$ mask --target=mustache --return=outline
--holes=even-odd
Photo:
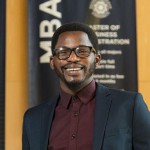
[[[77,62],[76,63],[74,62],[70,63],[66,63],[68,64],[62,66],[61,68],[63,69],[72,68],[84,68],[85,66],[84,65]]]

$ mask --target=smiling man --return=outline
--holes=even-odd
[[[150,113],[142,98],[141,94],[118,90],[108,88],[95,82],[93,76],[96,65],[100,63],[101,56],[97,53],[98,45],[97,38],[93,30],[86,25],[79,23],[70,23],[63,25],[57,29],[53,36],[52,41],[53,56],[50,59],[50,66],[56,73],[60,82],[60,93],[56,96],[45,103],[36,107],[30,109],[25,113],[23,127],[23,150],[97,150],[150,150]]]
[[[98,55],[92,44],[89,39],[87,34],[82,31],[68,31],[61,33],[61,34],[58,39],[57,43],[54,49],[53,56],[50,62],[51,68],[55,70],[57,74],[60,79],[60,84],[61,88],[65,90],[65,92],[72,94],[75,94],[88,84],[93,80],[93,75],[95,68],[96,63],[99,63],[100,59],[100,55]]]

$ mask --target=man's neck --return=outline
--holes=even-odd
[[[65,84],[61,82],[60,81],[60,86],[63,91],[71,95],[76,95],[76,93],[77,93],[82,89],[88,85],[93,79],[92,79],[87,82],[83,84],[80,85],[82,86],[80,86],[76,89],[71,88],[69,87]]]

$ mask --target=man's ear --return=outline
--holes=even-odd
[[[97,66],[98,64],[99,66],[101,59],[101,55],[100,54],[96,54],[96,58],[95,56],[96,62],[95,60]]]
[[[54,61],[53,58],[54,60],[53,56],[50,56],[50,67],[53,71],[54,69]]]

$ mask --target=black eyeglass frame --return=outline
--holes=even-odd
[[[89,56],[91,53],[91,52],[95,52],[93,53],[97,54],[97,52],[92,46],[80,45],[79,46],[72,48],[67,47],[63,46],[64,47],[57,48],[53,50],[53,56],[57,56],[57,58],[61,60],[65,60],[69,58],[73,50],[74,52],[75,53],[77,57],[81,58],[85,58]],[[70,55],[69,53],[68,57],[64,58],[65,59],[60,59],[59,56],[59,54],[58,56],[56,52],[58,51],[62,51],[59,49],[64,48],[65,48],[70,51]],[[78,48],[80,48],[81,47],[88,47],[90,51],[88,55],[86,56],[82,56],[84,57],[79,56],[77,52]]]

